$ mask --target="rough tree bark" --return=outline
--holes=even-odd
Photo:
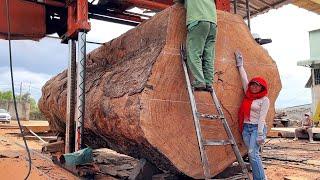
[[[182,67],[179,54],[180,44],[185,41],[186,33],[184,8],[180,5],[175,5],[159,13],[144,23],[113,40],[92,51],[87,57],[86,114],[85,119],[86,143],[93,146],[108,147],[134,157],[144,157],[161,169],[178,174],[182,173],[194,178],[202,178],[203,174],[197,141]],[[254,41],[247,27],[241,17],[229,13],[218,11],[218,32],[215,68],[215,81],[214,86],[220,99],[229,123],[242,153],[247,153],[238,130],[237,113],[243,94],[239,74],[235,66],[234,53],[236,49],[242,50],[245,61],[245,65],[249,78],[260,75],[266,78],[270,87],[269,94],[271,105],[267,121],[270,125],[274,111],[274,102],[281,88],[281,84],[276,64],[264,49]],[[66,70],[51,79],[43,87],[39,107],[49,120],[52,129],[63,132],[65,127],[67,76]],[[210,160],[211,172],[214,176],[222,171],[236,159],[230,146],[208,148],[208,155]],[[205,137],[212,139],[227,139],[221,123],[204,121],[202,125]],[[215,113],[209,94],[199,91],[196,95],[199,110],[205,113]]]

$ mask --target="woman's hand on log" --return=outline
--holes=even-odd
[[[265,141],[264,137],[262,136],[258,136],[257,139],[257,144],[262,145]]]
[[[238,49],[235,53],[236,65],[238,67],[244,66],[243,65],[243,58],[241,53]]]

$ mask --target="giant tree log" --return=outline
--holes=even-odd
[[[85,126],[86,136],[88,145],[106,146],[125,154],[135,157],[144,157],[161,169],[195,178],[203,178],[203,172],[196,135],[181,62],[179,52],[180,45],[186,39],[185,12],[181,5],[175,5],[159,13],[152,18],[117,38],[104,44],[87,55],[86,105]],[[271,105],[267,120],[270,125],[274,111],[274,103],[281,88],[281,84],[276,64],[262,47],[255,42],[241,17],[229,13],[218,11],[218,29],[215,66],[215,80],[214,87],[221,102],[228,121],[243,155],[247,152],[238,130],[237,113],[243,94],[239,73],[235,65],[234,53],[237,48],[242,52],[245,60],[244,65],[249,77],[262,76],[266,78],[270,87],[269,94]],[[66,103],[67,72],[65,71],[50,79],[43,87],[39,107],[49,120],[52,129],[63,132],[65,127]],[[208,155],[213,176],[222,171],[236,159],[230,146],[221,146],[208,148]],[[205,137],[212,139],[226,139],[226,135],[220,122],[204,121],[202,127]],[[199,110],[205,113],[216,114],[209,93],[197,92],[196,96]]]

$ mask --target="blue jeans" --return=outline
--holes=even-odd
[[[248,149],[248,153],[249,159],[252,169],[253,179],[256,180],[264,180],[266,179],[262,163],[259,153],[260,146],[257,142],[258,134],[258,125],[256,124],[252,124],[244,123],[244,126],[242,134],[243,139],[245,144]],[[264,127],[264,140],[266,136],[266,127]]]

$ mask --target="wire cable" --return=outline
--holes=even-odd
[[[30,151],[26,141],[26,139],[24,135],[22,127],[20,123],[20,120],[18,115],[17,106],[15,94],[14,82],[13,73],[12,55],[11,40],[11,36],[10,21],[9,8],[9,4],[8,0],[6,0],[7,16],[7,24],[8,32],[9,54],[10,68],[11,80],[11,84],[13,96],[15,112],[21,134],[22,135],[25,146],[25,148],[27,152],[28,156],[28,160],[29,164],[28,173],[25,178],[25,180],[27,180],[31,172],[31,163],[32,165]]]

